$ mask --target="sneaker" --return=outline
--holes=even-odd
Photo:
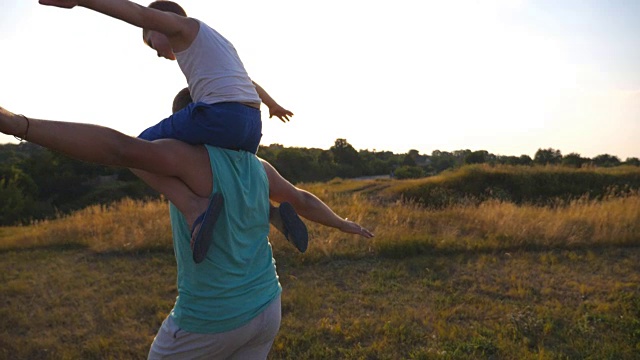
[[[222,195],[218,193],[215,193],[210,200],[207,210],[197,218],[192,227],[191,232],[191,245],[193,253],[193,259],[195,263],[199,263],[204,260],[213,240],[213,229],[223,207],[224,199]],[[196,233],[196,227],[200,226]]]
[[[307,228],[303,221],[300,218],[291,204],[283,201],[277,209],[282,223],[282,227],[276,226],[283,234],[287,240],[291,243],[302,253],[306,252],[308,245],[308,233]]]

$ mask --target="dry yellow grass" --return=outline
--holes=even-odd
[[[412,202],[398,201],[381,206],[371,199],[358,193],[347,192],[342,194],[329,192],[319,184],[308,185],[311,191],[321,193],[329,204],[335,204],[337,212],[361,222],[375,232],[376,237],[372,242],[352,241],[346,236],[312,225],[313,232],[318,234],[321,249],[326,253],[361,252],[373,245],[378,251],[382,247],[394,247],[402,254],[409,255],[409,251],[415,251],[415,244],[422,244],[432,248],[458,250],[482,249],[486,250],[541,247],[548,248],[567,248],[587,246],[639,244],[640,240],[640,192],[634,192],[622,197],[609,197],[600,201],[584,199],[575,200],[563,206],[547,207],[528,205],[517,205],[507,202],[489,201],[476,205],[458,205],[439,210],[425,208]],[[403,243],[410,244],[406,251],[402,251]],[[342,188],[350,188],[342,183]]]
[[[476,205],[458,205],[439,210],[424,208],[417,204],[404,201],[381,204],[364,192],[381,184],[376,182],[341,181],[337,185],[317,184],[302,185],[332,206],[336,213],[358,222],[372,230],[377,236],[372,240],[365,240],[308,222],[312,244],[309,253],[311,257],[336,256],[361,256],[394,248],[398,255],[410,255],[417,244],[433,249],[453,250],[470,249],[509,249],[525,247],[568,248],[580,246],[637,244],[640,240],[640,193],[636,192],[623,197],[612,197],[599,201],[582,199],[573,201],[566,206],[545,207],[489,201]],[[96,252],[140,250],[159,248],[171,249],[171,235],[167,204],[163,201],[144,201],[125,200],[110,206],[93,206],[59,219],[35,223],[31,226],[4,229],[0,249],[34,247],[49,245],[72,245],[85,246]],[[277,247],[287,247],[280,233],[272,232],[271,239]],[[343,190],[336,192],[333,186],[337,186]]]
[[[378,358],[515,359],[600,358],[633,359],[634,350],[640,349],[638,246],[640,242],[640,193],[594,201],[583,199],[557,206],[541,207],[489,200],[478,205],[457,205],[435,211],[411,202],[381,200],[376,193],[394,182],[337,180],[324,184],[302,184],[329,204],[339,215],[351,218],[374,231],[377,237],[367,240],[308,222],[312,242],[307,253],[302,256],[275,231],[270,235],[283,289],[283,323],[269,358],[278,359]],[[7,305],[0,311],[4,326],[0,329],[0,357],[39,359],[76,358],[144,358],[150,342],[176,296],[174,263],[167,204],[163,201],[142,202],[126,200],[109,207],[95,206],[62,218],[17,228],[0,228],[1,273],[0,302]]]
[[[5,235],[0,243],[0,248],[19,248],[58,245],[74,245],[85,246],[96,252],[137,250],[171,246],[171,234],[167,203],[163,201],[138,201],[126,199],[109,206],[94,205],[59,219],[40,221],[27,226],[6,229]]]

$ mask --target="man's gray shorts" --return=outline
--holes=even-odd
[[[279,295],[264,311],[248,323],[236,329],[227,332],[210,334],[189,333],[179,328],[170,316],[165,319],[155,338],[147,359],[240,359],[245,360],[266,359],[280,326],[281,318],[281,300]]]

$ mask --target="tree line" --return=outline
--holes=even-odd
[[[125,197],[137,199],[158,198],[159,194],[149,188],[126,169],[114,168],[77,161],[30,143],[0,145],[0,226],[12,225],[50,218],[95,204],[107,204]],[[389,151],[357,150],[345,139],[337,139],[331,149],[285,147],[278,144],[260,147],[258,155],[272,164],[286,178],[293,183],[327,181],[334,178],[352,178],[369,176],[388,175],[399,179],[431,176],[446,170],[469,164],[501,164],[526,166],[541,165],[557,165],[575,167],[591,166],[608,167],[623,165],[640,166],[640,159],[633,157],[622,161],[616,156],[603,154],[591,159],[583,157],[576,153],[564,155],[557,149],[539,149],[532,159],[529,155],[511,156],[496,155],[485,151],[458,150],[451,152],[436,150],[429,155],[421,154],[415,149],[405,154],[396,154]]]

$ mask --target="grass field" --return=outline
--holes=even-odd
[[[276,233],[271,237],[283,290],[283,323],[269,358],[273,359],[640,359],[640,193],[633,193],[596,200],[578,199],[562,205],[542,207],[492,200],[476,204],[460,204],[440,209],[429,209],[411,201],[394,200],[389,195],[394,188],[406,188],[408,183],[393,181],[339,181],[303,185],[331,205],[339,214],[357,220],[377,234],[373,240],[360,239],[310,224],[311,242],[308,254],[300,255]],[[17,228],[0,228],[0,318],[0,359],[144,359],[155,333],[176,299],[175,268],[166,203],[126,201],[107,207],[94,206],[61,219]]]

